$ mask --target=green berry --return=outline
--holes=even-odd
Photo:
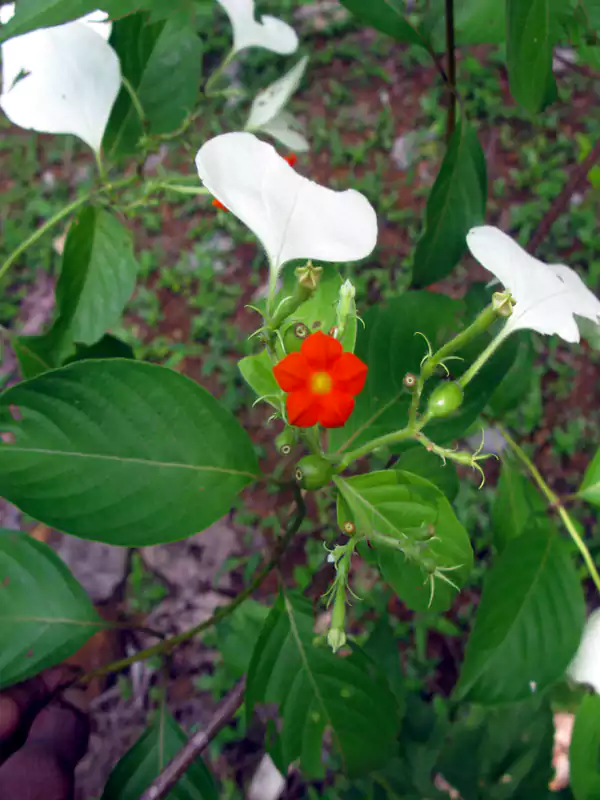
[[[457,410],[462,404],[464,395],[462,387],[456,382],[452,381],[447,381],[437,386],[430,396],[427,408],[427,416],[431,418],[443,418],[448,416]]]
[[[320,456],[314,455],[309,455],[302,458],[297,465],[295,475],[296,479],[301,487],[308,490],[316,490],[325,486],[330,482],[333,475],[333,465],[326,459]]]

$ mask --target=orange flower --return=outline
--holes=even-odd
[[[344,352],[341,343],[336,339],[321,332],[315,332],[303,341],[300,352],[290,353],[272,369],[279,387],[287,394],[286,405],[289,424],[300,427],[311,427],[318,423],[327,428],[343,427],[354,408],[354,397],[362,391],[366,380],[367,366],[352,353]]]
[[[213,198],[211,205],[215,207],[226,212],[228,212],[229,209],[222,203],[217,198]]]
[[[285,157],[285,161],[292,167],[294,167],[297,162],[297,156],[295,153],[291,152]]]

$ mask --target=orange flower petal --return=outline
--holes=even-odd
[[[346,422],[353,410],[355,403],[354,399],[351,395],[341,391],[334,391],[329,394],[321,397],[320,411],[318,420],[323,427],[330,428],[342,427]]]
[[[310,369],[304,356],[299,353],[290,353],[273,367],[273,374],[280,388],[285,392],[292,392],[304,389],[306,386],[310,376]]]
[[[297,156],[294,152],[290,152],[285,158],[285,161],[292,167],[294,167],[297,161]]]
[[[319,416],[320,404],[319,399],[307,391],[294,391],[287,395],[286,400],[286,405],[289,424],[299,427],[311,427],[319,421]]]
[[[342,354],[343,350],[341,343],[337,340],[318,331],[307,337],[302,343],[300,352],[307,360],[311,368],[316,371],[328,371]]]
[[[360,393],[364,387],[366,380],[368,369],[367,365],[356,356],[354,354],[345,352],[341,356],[331,368],[330,373],[335,385],[335,388],[354,396]]]
[[[229,209],[222,203],[217,198],[213,198],[211,205],[215,207],[228,213]]]

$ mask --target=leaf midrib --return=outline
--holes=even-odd
[[[242,476],[256,479],[258,475],[251,472],[207,465],[198,465],[154,460],[135,457],[126,457],[103,454],[84,453],[75,451],[67,451],[36,448],[17,447],[3,444],[0,448],[0,454],[8,452],[15,452],[21,454],[31,453],[41,455],[49,455],[59,457],[79,458],[122,463],[140,464],[152,467],[181,469],[202,472],[210,472]]]

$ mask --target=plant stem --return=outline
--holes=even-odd
[[[29,247],[41,238],[46,232],[76,209],[85,204],[95,193],[92,191],[81,196],[63,208],[37,229],[15,249],[3,263],[0,267],[0,281],[1,281],[14,261]]]
[[[507,328],[503,328],[499,333],[482,352],[466,371],[457,381],[463,389],[470,382],[503,342],[508,334],[505,332]]]
[[[455,129],[456,121],[456,63],[455,40],[454,9],[454,0],[445,0],[446,43],[447,69],[447,75],[450,95],[448,101],[447,121],[446,140],[449,141]]]
[[[139,97],[130,81],[122,74],[121,79],[123,85],[129,95],[135,110],[143,127],[145,127],[147,121],[145,113]]]
[[[188,186],[180,184],[158,183],[153,188],[166,190],[188,195],[208,195],[210,194],[209,190],[204,187],[196,186]]]
[[[281,538],[274,554],[256,576],[249,586],[239,594],[228,604],[220,608],[208,619],[188,630],[164,640],[133,655],[110,663],[87,673],[80,677],[77,683],[88,683],[94,678],[120,671],[139,661],[145,660],[154,656],[165,655],[169,653],[180,644],[212,627],[235,611],[262,583],[268,575],[278,564],[289,543],[300,527],[305,517],[306,511],[302,495],[296,484],[292,484],[295,494],[296,509],[294,515],[287,524],[285,533]]]
[[[335,471],[339,472],[345,469],[353,462],[365,456],[382,447],[393,445],[414,437],[418,431],[418,426],[413,426],[409,425],[403,429],[389,434],[383,435],[374,439],[362,446],[345,454],[337,466]]]
[[[501,426],[497,426],[501,434],[515,455],[530,474],[548,501],[551,508],[556,509],[567,531],[579,550],[598,592],[600,592],[600,577],[587,546],[578,532],[574,523],[558,496],[548,485],[539,471],[523,450],[512,438],[506,429]]]
[[[232,49],[224,60],[208,78],[205,85],[204,90],[205,95],[208,97],[214,94],[218,94],[221,92],[214,92],[213,89],[214,85],[218,82],[224,71],[233,59],[235,54]]]

